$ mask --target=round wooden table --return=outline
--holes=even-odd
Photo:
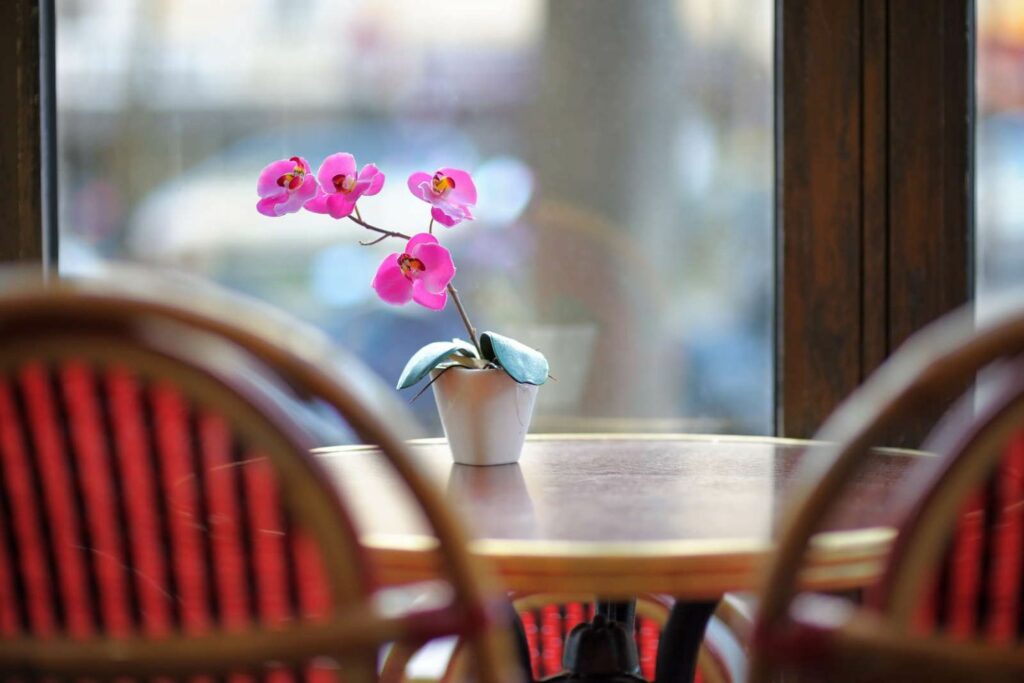
[[[602,597],[592,629],[620,628],[631,634],[635,596],[652,593],[673,595],[677,600],[662,634],[657,663],[658,683],[692,681],[701,637],[719,599],[727,592],[756,589],[760,567],[781,528],[783,511],[806,475],[803,465],[821,455],[822,444],[758,436],[617,435],[544,435],[529,437],[519,464],[490,467],[453,465],[444,440],[414,441],[413,453],[422,469],[445,490],[454,511],[472,535],[471,552],[489,561],[508,589],[519,594],[593,594]],[[894,534],[892,524],[900,509],[894,488],[912,467],[927,466],[930,459],[914,451],[880,449],[873,452],[842,506],[832,518],[824,520],[802,580],[808,589],[841,590],[861,588],[878,575]],[[349,501],[363,542],[384,582],[404,583],[437,577],[435,545],[388,466],[371,446],[317,449],[321,461]],[[633,651],[617,658],[614,669],[590,675],[604,683],[640,681]],[[572,658],[566,680],[585,680],[591,663]]]
[[[518,464],[490,467],[453,465],[444,440],[414,441],[413,453],[430,478],[445,489],[455,512],[474,537],[471,551],[489,560],[509,590],[526,593],[585,592],[610,597],[626,597],[644,593],[663,593],[694,600],[718,599],[724,592],[755,588],[758,567],[772,547],[784,507],[799,484],[799,464],[821,451],[813,442],[759,437],[664,435],[531,435]],[[397,583],[430,579],[437,566],[433,543],[388,466],[370,446],[317,449],[318,458],[347,495],[363,539],[386,582]],[[837,517],[825,521],[804,583],[809,587],[836,590],[861,587],[877,574],[894,532],[889,526],[898,507],[890,495],[895,484],[922,456],[912,451],[876,450]]]

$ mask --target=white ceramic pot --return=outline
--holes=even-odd
[[[517,462],[531,421],[539,386],[517,383],[502,370],[496,369],[477,370],[455,367],[441,372],[431,371],[433,391],[442,424],[454,461],[465,465],[501,465]]]

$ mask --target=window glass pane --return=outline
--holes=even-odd
[[[976,163],[977,171],[976,200],[976,284],[979,308],[983,312],[1005,297],[1008,290],[1024,287],[1024,137],[1024,4],[1016,0],[979,0],[977,4],[977,91]]]
[[[425,229],[425,205],[408,193],[405,180],[411,172],[453,165],[473,172],[480,193],[474,222],[437,230],[459,266],[456,282],[478,327],[504,332],[546,352],[556,379],[542,389],[533,431],[718,431],[764,433],[771,431],[773,259],[772,0],[575,0],[481,3],[476,0],[363,2],[324,0],[57,0],[61,272],[86,272],[101,258],[120,258],[186,269],[276,304],[322,327],[391,383],[416,347],[464,333],[452,306],[438,314],[413,305],[395,309],[377,299],[368,282],[393,245],[359,246],[366,233],[350,222],[304,212],[272,220],[256,213],[255,179],[267,162],[300,154],[316,167],[331,152],[352,151],[360,163],[374,162],[389,176],[382,193],[359,201],[364,219],[405,232]],[[425,423],[439,429],[429,392],[413,405]]]

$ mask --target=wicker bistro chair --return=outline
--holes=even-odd
[[[338,367],[323,340],[238,299],[189,283],[123,270],[118,278],[42,285],[6,275],[0,301],[0,680],[228,678],[239,682],[265,676],[275,681],[376,679],[378,650],[387,642],[408,648],[445,634],[464,638],[477,681],[520,680],[500,619],[465,551],[465,540],[438,496],[411,465],[404,445],[359,388],[366,385],[355,366]],[[429,604],[416,611],[386,612],[344,504],[309,454],[317,427],[342,420],[361,438],[377,444],[404,481],[437,538],[446,583]]]
[[[534,679],[539,680],[564,672],[563,659],[566,638],[574,627],[593,618],[598,596],[588,594],[570,595],[547,594],[513,595],[513,605],[522,624]],[[669,597],[657,595],[639,595],[636,600],[636,611],[633,628],[633,634],[640,673],[649,680],[653,680],[658,641],[669,615],[672,602]]]
[[[514,594],[509,596],[522,628],[520,661],[529,660],[533,681],[543,681],[565,673],[563,658],[566,637],[576,625],[593,618],[597,596],[590,594]],[[746,603],[729,594],[724,600],[706,628],[713,648],[703,647],[698,655],[695,683],[727,683],[739,679],[738,669],[747,666],[742,644],[749,638],[750,615]],[[640,675],[648,681],[656,681],[656,661],[660,637],[668,620],[673,601],[669,596],[647,594],[637,596],[634,632]],[[466,663],[460,643],[451,643],[447,657],[441,656],[432,659],[432,668],[418,668],[414,677],[408,675],[408,664],[416,652],[412,649],[391,649],[384,661],[382,680],[388,683],[448,683],[462,679]]]
[[[1024,556],[1024,308],[1015,312],[978,327],[968,309],[933,325],[910,341],[830,418],[819,437],[833,443],[831,465],[816,477],[787,525],[761,595],[752,633],[750,680],[877,681],[1024,681],[1024,604],[1021,600]],[[914,423],[943,396],[971,387],[937,422],[922,446],[938,457],[900,485],[909,508],[879,585],[865,594],[864,604],[797,592],[796,579],[817,523],[832,510],[867,448],[894,426]]]
[[[598,597],[593,595],[541,595],[515,595],[513,604],[523,628],[534,680],[540,680],[564,673],[563,658],[566,637],[576,625],[592,618]],[[668,595],[644,594],[636,597],[636,611],[634,623],[634,638],[638,656],[639,674],[648,681],[656,681],[656,665],[661,635],[667,623],[674,601]],[[732,644],[729,639],[734,638],[734,630],[727,630],[724,623],[735,603],[730,596],[726,598],[707,628],[713,636],[714,649],[702,646],[697,658],[696,683],[728,683],[731,679],[731,658],[739,644]]]

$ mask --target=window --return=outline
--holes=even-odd
[[[773,192],[773,3],[768,0],[558,0],[355,3],[336,0],[88,0],[57,3],[57,82],[60,171],[60,270],[86,272],[108,257],[190,270],[289,310],[321,327],[392,383],[410,354],[424,343],[461,334],[456,312],[387,307],[367,285],[388,245],[360,248],[358,227],[309,213],[271,220],[255,213],[255,178],[265,162],[299,153],[315,164],[332,151],[351,151],[361,163],[375,161],[389,176],[382,194],[360,201],[365,218],[401,229],[422,223],[423,208],[404,188],[408,173],[448,164],[472,170],[479,186],[478,220],[442,233],[460,268],[456,282],[479,328],[508,333],[546,352],[556,379],[541,391],[534,431],[772,431]],[[413,404],[423,422],[440,431],[428,393]]]
[[[977,117],[976,153],[977,175],[976,234],[976,293],[982,313],[1006,292],[1024,286],[1024,195],[1021,191],[1024,186],[1024,4],[1011,0],[980,0],[978,4],[977,75],[976,87]]]

